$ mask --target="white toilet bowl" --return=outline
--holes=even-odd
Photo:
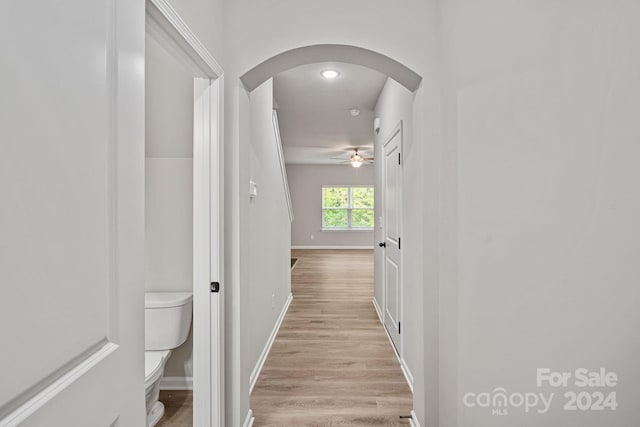
[[[171,350],[163,351],[145,351],[145,379],[146,397],[147,419],[147,426],[151,427],[157,424],[161,418],[165,409],[163,403],[159,401],[160,383],[164,373],[164,368],[167,360],[171,354]]]
[[[187,338],[191,323],[192,315],[192,294],[184,292],[147,292],[145,296],[145,374],[146,396],[147,426],[152,427],[156,425],[164,413],[164,405],[159,400],[160,383],[164,374],[164,367],[171,354],[171,350],[183,344]]]

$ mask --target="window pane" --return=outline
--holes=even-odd
[[[323,207],[328,208],[334,208],[341,207],[346,208],[348,203],[348,188],[329,187],[325,187],[323,190]]]
[[[352,212],[352,227],[374,228],[374,211],[371,209],[353,209]]]
[[[341,209],[324,209],[323,212],[323,227],[341,227],[343,228],[348,226],[347,219],[347,210]]]
[[[373,209],[374,205],[374,187],[352,187],[352,203],[354,208],[369,208]]]

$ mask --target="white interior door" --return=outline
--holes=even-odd
[[[1,76],[0,83],[0,273],[0,338],[0,426],[144,426],[143,294],[144,168],[144,4],[123,0],[71,0],[56,2],[38,0],[29,2],[14,1],[4,3],[0,19]]]
[[[383,228],[384,260],[383,280],[384,286],[384,323],[396,349],[400,353],[401,316],[402,310],[401,298],[402,290],[401,263],[401,171],[402,126],[401,122],[383,145],[384,158],[383,171],[383,200],[384,224]]]

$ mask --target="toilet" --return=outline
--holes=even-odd
[[[187,339],[192,319],[192,292],[145,292],[145,375],[146,397],[147,426],[152,427],[156,425],[164,413],[164,405],[159,400],[160,383],[164,373],[164,367],[171,354],[171,350],[176,348],[183,344]]]

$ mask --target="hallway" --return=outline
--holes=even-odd
[[[412,408],[412,396],[393,350],[373,307],[373,250],[292,250],[292,257],[300,258],[292,273],[292,286],[293,300],[252,394],[251,403],[255,418],[254,426],[358,426],[384,426],[409,425],[408,421],[399,419],[399,415],[409,415]]]

